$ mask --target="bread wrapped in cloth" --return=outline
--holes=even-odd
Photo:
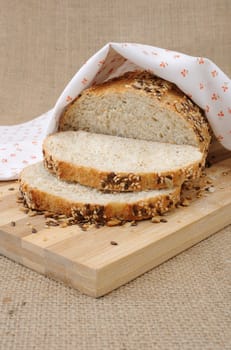
[[[158,142],[163,142],[182,145],[191,145],[199,148],[206,157],[211,138],[209,126],[203,111],[174,84],[158,77],[146,71],[127,72],[122,76],[108,81],[102,84],[93,86],[85,90],[70,104],[67,107],[60,118],[59,125],[59,131],[74,130],[84,130],[90,132]]]
[[[96,223],[103,225],[114,219],[120,221],[142,220],[164,213],[175,207],[180,202],[181,186],[184,181],[198,178],[205,163],[210,141],[210,130],[203,111],[173,84],[157,77],[146,71],[131,72],[102,84],[88,88],[66,108],[59,121],[59,132],[48,137],[43,144],[44,164],[38,163],[24,169],[20,177],[20,190],[26,205],[32,209],[71,216],[76,223]]]

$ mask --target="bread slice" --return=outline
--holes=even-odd
[[[74,222],[79,223],[90,222],[102,225],[113,219],[124,220],[139,220],[151,218],[157,214],[161,214],[173,208],[180,201],[180,186],[172,188],[171,190],[147,191],[120,193],[104,193],[88,187],[77,184],[71,184],[60,180],[48,172],[43,166],[42,162],[38,162],[25,168],[22,172],[20,178],[20,191],[25,203],[29,208],[42,211],[47,211],[58,214],[63,214],[73,217]]]
[[[115,78],[100,85],[96,85],[87,89],[70,104],[67,107],[60,118],[59,125],[59,131],[72,130],[83,130],[102,134],[106,134],[144,140],[177,144],[185,144],[197,147],[206,155],[210,141],[210,137],[209,126],[202,110],[189,98],[172,83],[157,77],[146,71],[137,71],[135,72],[129,72],[118,78]]]
[[[201,165],[203,161],[203,155],[196,146],[184,145],[177,145],[166,143],[148,141],[79,131],[67,131],[54,134],[46,138],[43,145],[44,161],[45,167],[61,179],[72,182],[79,182],[80,184],[106,191],[138,191],[154,189],[169,188],[181,185],[184,180],[197,178],[201,172]]]

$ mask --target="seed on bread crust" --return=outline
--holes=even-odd
[[[150,191],[146,191],[127,193],[105,194],[99,191],[77,184],[73,184],[62,182],[45,170],[42,163],[38,163],[25,168],[21,174],[20,181],[20,192],[26,207],[26,211],[35,211],[43,212],[45,217],[46,226],[56,226],[61,225],[64,221],[67,225],[74,224],[78,224],[83,228],[87,228],[91,225],[103,226],[106,225],[110,226],[121,225],[126,221],[137,221],[145,219],[149,219],[157,215],[161,215],[177,205],[180,199],[180,195],[181,187],[179,186],[168,190]],[[37,176],[34,176],[35,172]]]

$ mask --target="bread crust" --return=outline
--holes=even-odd
[[[48,211],[55,214],[64,214],[68,217],[73,217],[73,223],[83,224],[84,223],[93,223],[101,225],[105,225],[114,219],[118,220],[118,224],[124,221],[131,221],[135,220],[137,221],[154,217],[152,216],[163,214],[176,206],[180,200],[181,186],[176,187],[167,194],[161,194],[158,196],[144,200],[138,200],[137,202],[129,203],[110,202],[105,205],[99,204],[76,202],[54,195],[52,193],[43,191],[36,187],[32,186],[23,179],[23,173],[19,181],[20,185],[19,187],[20,193],[23,198],[25,205],[30,209],[42,211]]]
[[[126,73],[122,76],[110,80],[102,84],[93,86],[85,90],[67,106],[60,118],[59,123],[59,131],[70,130],[73,128],[69,123],[69,116],[78,105],[81,100],[88,96],[93,96],[102,97],[104,94],[113,93],[113,92],[122,94],[128,91],[133,91],[135,94],[149,96],[161,110],[162,109],[168,110],[170,113],[173,112],[186,121],[188,125],[194,132],[197,145],[201,151],[207,155],[208,150],[211,138],[210,133],[210,128],[205,116],[204,111],[201,109],[173,83],[164,80],[154,75],[147,71],[137,71]]]
[[[166,171],[158,173],[137,173],[111,172],[103,171],[90,167],[78,165],[69,162],[57,160],[53,154],[49,153],[45,142],[43,146],[44,166],[48,171],[56,176],[61,180],[79,183],[83,185],[95,188],[102,191],[119,192],[134,192],[138,191],[159,189],[172,188],[176,186],[180,186],[185,180],[191,180],[200,177],[203,166],[202,162],[198,161],[174,171]]]

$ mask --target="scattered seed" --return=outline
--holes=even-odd
[[[161,218],[160,221],[162,223],[167,223],[169,221],[165,218]]]
[[[33,227],[32,226],[31,232],[33,233],[37,233],[37,229]]]
[[[216,190],[215,189],[212,185],[211,187],[206,188],[206,192],[207,191],[211,193],[212,193]]]
[[[46,224],[49,226],[59,226],[59,224],[57,220],[50,217],[48,219],[47,217]]]
[[[18,209],[26,214],[29,212],[29,209],[25,207],[21,207]]]
[[[16,203],[22,204],[23,203],[23,199],[18,199],[17,198]]]
[[[120,225],[121,224],[121,220],[114,218],[116,219],[112,219],[107,222],[107,226],[112,227],[113,226]]]
[[[118,245],[118,243],[114,241],[111,241],[110,244],[113,245]]]
[[[16,189],[13,187],[8,188],[9,191],[14,191]]]
[[[58,219],[67,219],[66,215],[58,215]]]
[[[10,225],[14,227],[15,225],[16,227],[16,225],[15,221],[11,221]]]
[[[42,211],[35,211],[36,213],[36,215],[43,215],[45,213]]]
[[[151,220],[152,223],[160,223],[160,217],[156,216],[157,217],[153,217]]]
[[[186,199],[183,199],[181,203],[181,207],[182,206],[186,207],[190,205],[190,201]]]
[[[208,179],[207,180],[207,184],[212,184],[212,180]]]
[[[137,221],[131,221],[130,225],[133,226],[137,226],[138,225]]]
[[[37,215],[37,212],[35,211],[29,211],[28,214],[29,217],[33,217]]]
[[[19,192],[17,195],[17,199],[20,200],[22,200],[22,202],[24,198]]]
[[[52,213],[47,211],[44,212],[44,217],[46,218],[50,218],[52,215]]]

